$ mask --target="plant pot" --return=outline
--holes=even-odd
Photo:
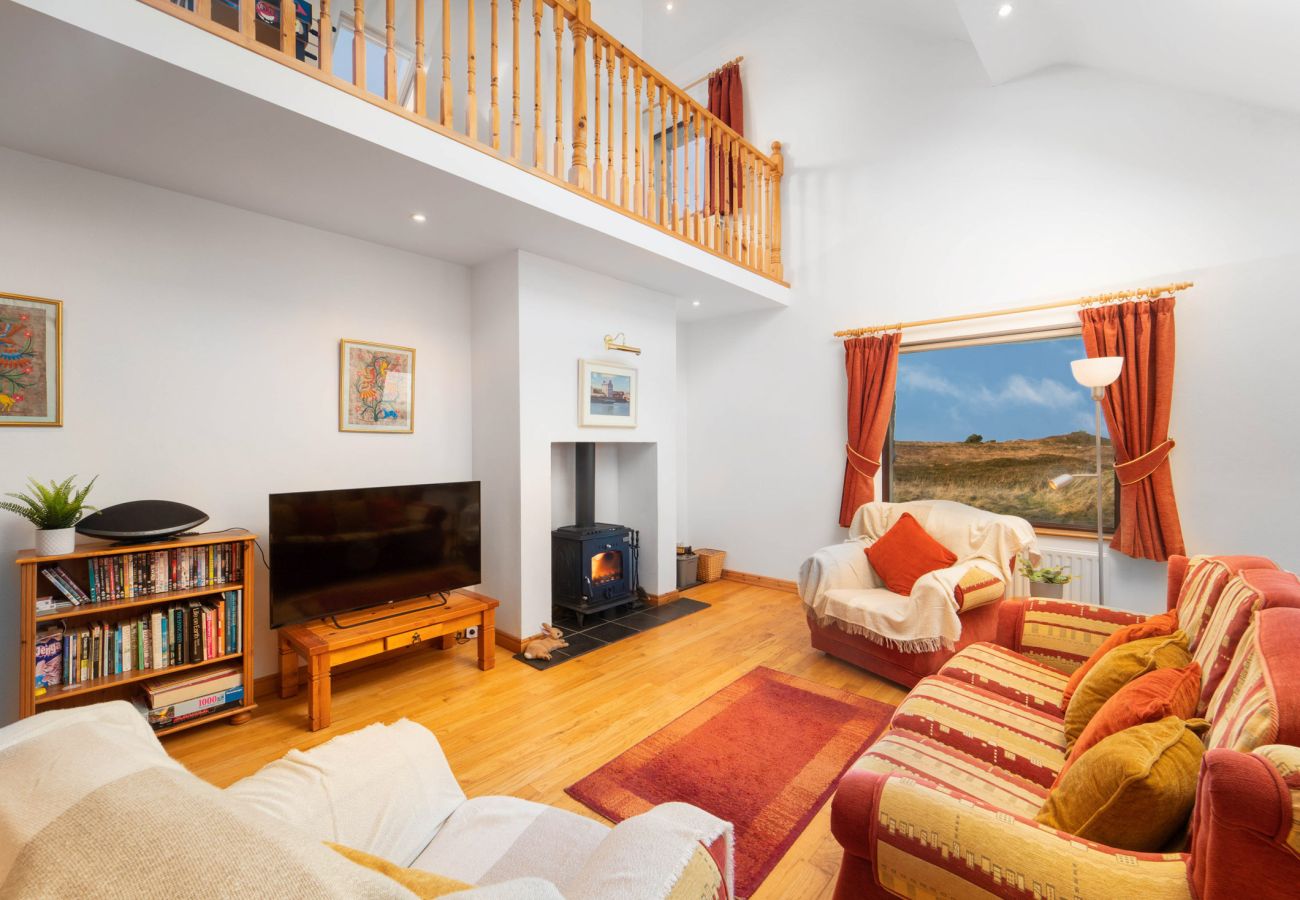
[[[1030,582],[1030,597],[1057,599],[1063,599],[1065,585],[1042,582]]]
[[[59,529],[38,529],[35,533],[35,548],[37,556],[51,556],[71,554],[75,551],[75,541],[76,531],[74,527]]]

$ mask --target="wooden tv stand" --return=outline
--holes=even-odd
[[[439,598],[423,597],[366,610],[285,626],[278,631],[280,670],[280,697],[293,698],[298,692],[299,656],[307,659],[310,688],[308,699],[309,729],[315,732],[330,725],[331,667],[424,642],[434,642],[441,650],[454,646],[455,634],[473,626],[479,627],[477,643],[479,669],[493,669],[495,646],[495,610],[500,602],[470,590],[450,593],[447,604],[430,608]]]

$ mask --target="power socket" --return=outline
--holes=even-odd
[[[464,630],[464,635],[466,640],[478,638],[480,628],[477,626],[469,626]]]

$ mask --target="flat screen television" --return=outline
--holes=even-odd
[[[480,483],[467,482],[272,494],[269,499],[271,627],[426,596],[480,583]]]

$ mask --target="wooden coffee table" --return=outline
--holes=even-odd
[[[330,725],[331,670],[334,666],[426,642],[434,642],[441,650],[454,646],[455,634],[473,626],[479,627],[477,646],[479,668],[486,671],[495,665],[495,611],[500,601],[471,591],[457,591],[450,594],[446,604],[435,606],[439,598],[423,597],[362,611],[285,626],[278,631],[280,667],[280,696],[287,699],[297,695],[299,683],[299,656],[307,660],[309,685],[308,716],[310,731],[317,731]]]

